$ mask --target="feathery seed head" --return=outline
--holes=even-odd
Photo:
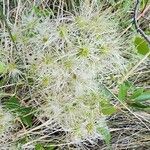
[[[100,81],[103,82],[103,77],[107,77],[110,74],[121,74],[124,70],[124,59],[121,55],[121,50],[120,39],[118,38],[117,23],[113,21],[113,14],[107,10],[103,12],[99,10],[94,6],[88,7],[83,5],[80,9],[79,13],[59,17],[54,19],[50,19],[44,16],[39,18],[35,15],[22,15],[21,20],[16,27],[15,31],[19,34],[15,34],[17,41],[17,45],[19,48],[19,59],[22,59],[23,65],[27,64],[24,73],[28,77],[32,78],[34,83],[31,85],[30,90],[33,91],[34,95],[42,95],[37,99],[45,102],[41,105],[42,113],[36,117],[44,116],[50,119],[53,118],[61,127],[67,131],[67,137],[66,141],[81,143],[84,139],[88,140],[96,138],[101,138],[102,136],[98,130],[99,124],[107,125],[104,123],[105,117],[101,110],[101,101],[106,100],[99,92],[99,83],[94,79],[99,75],[101,76]],[[10,65],[9,70],[13,75],[18,73],[17,67],[14,65]]]

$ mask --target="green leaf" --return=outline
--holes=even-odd
[[[105,115],[111,115],[115,113],[116,113],[116,109],[109,101],[105,100],[101,100],[100,103],[100,111]]]
[[[138,88],[140,89],[135,90],[130,97],[132,99],[134,99],[142,94],[144,90],[143,88]]]
[[[125,101],[127,96],[128,88],[129,90],[130,86],[126,81],[125,83],[121,84],[119,88],[118,98],[122,101]]]
[[[135,36],[134,44],[139,54],[146,55],[150,50],[150,48],[148,44],[145,40],[146,39],[144,39],[141,37],[137,36],[136,38]]]
[[[136,101],[146,101],[150,100],[150,92],[145,92],[143,93],[134,99]]]
[[[45,150],[41,144],[36,144],[35,146],[35,150]]]
[[[6,102],[5,103],[6,108],[10,110],[10,111],[14,113],[19,110],[17,109],[20,109],[20,104],[18,100],[19,99],[14,98],[16,97],[12,97]]]
[[[16,144],[18,145],[22,144],[21,145],[26,143],[29,142],[29,138],[26,136],[17,140]]]
[[[6,65],[4,63],[0,62],[0,74],[1,74],[5,73],[6,69]]]
[[[21,121],[27,126],[30,126],[31,128],[32,124],[32,117],[34,116],[30,115],[26,115],[24,116],[20,116]]]
[[[150,108],[150,106],[149,105],[145,105],[141,103],[137,102],[132,102],[128,103],[129,106],[139,109],[143,109]]]
[[[111,115],[115,113],[116,113],[116,109],[112,106],[108,107],[102,108],[102,113],[105,115]]]
[[[35,146],[35,150],[55,150],[56,148],[56,146],[52,145],[46,145],[45,147],[41,144],[36,144]]]
[[[26,115],[32,112],[32,108],[31,107],[27,107],[21,106],[20,108],[22,109],[19,109],[19,111],[22,115]]]
[[[21,105],[21,104],[17,98],[13,96],[14,97],[12,97],[7,101],[4,103],[5,107],[10,111],[16,115],[19,116],[24,125],[29,126],[31,127],[32,125],[32,120],[33,116],[32,109],[31,107],[26,107]]]
[[[105,141],[105,142],[108,146],[109,144],[110,146],[111,136],[109,129],[105,127],[98,127],[97,130],[102,136]]]

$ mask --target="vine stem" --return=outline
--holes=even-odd
[[[137,19],[138,10],[140,2],[140,0],[136,0],[134,11],[133,22],[134,26],[135,24],[135,29],[136,29],[138,33],[140,33],[142,37],[146,40],[149,45],[150,45],[150,39],[139,26],[138,23],[138,17]],[[129,71],[121,81],[120,83],[122,84],[124,81],[128,79],[131,74],[143,63],[150,55],[150,51],[143,57],[145,58],[143,58]],[[145,12],[144,10],[143,12]]]
[[[141,17],[145,17],[143,16],[148,12],[146,11],[150,10],[150,5],[148,5],[137,18],[138,21]],[[131,23],[121,34],[119,37],[121,37],[132,27],[133,23]]]

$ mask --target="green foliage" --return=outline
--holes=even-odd
[[[107,101],[101,101],[100,103],[101,109],[101,113],[102,111],[103,115],[111,115],[117,112],[116,111],[116,110],[114,106]]]
[[[146,108],[150,108],[150,107],[147,103],[147,105],[142,102],[144,102],[150,100],[150,91],[144,91],[144,89],[142,88],[137,89],[136,87],[130,85],[129,87],[129,84],[124,83],[120,85],[120,88],[118,94],[118,98],[125,103],[130,106],[137,109],[141,109],[144,110]]]
[[[148,44],[145,40],[146,39],[144,39],[141,37],[137,36],[136,38],[135,36],[134,44],[139,54],[146,55],[150,50],[150,48]]]
[[[105,143],[109,146],[110,146],[111,136],[109,129],[105,127],[98,127],[97,130],[102,136],[105,141]]]
[[[150,92],[143,92],[145,93],[141,93],[137,98],[136,96],[135,101],[140,101],[138,102],[146,101],[150,100]]]
[[[31,127],[32,125],[33,112],[31,111],[33,111],[31,107],[28,107],[22,106],[18,99],[16,97],[12,97],[7,101],[5,103],[5,107],[10,111],[16,115],[20,117],[21,120],[24,125],[29,126]]]
[[[35,150],[45,150],[42,144],[36,144],[35,146]]]
[[[144,89],[142,88],[138,88],[140,89],[136,89],[132,94],[130,97],[132,99],[133,99],[139,96],[143,93]]]
[[[55,146],[49,145],[45,147],[44,148],[43,144],[39,144],[39,143],[35,145],[35,150],[55,150],[57,148]]]
[[[129,85],[126,83],[124,83],[119,86],[119,91],[118,98],[122,101],[124,101],[126,99],[128,88],[129,90]]]
[[[144,109],[142,110],[149,108],[150,108],[150,107],[149,107],[146,105],[135,101],[132,101],[128,102],[128,104],[129,105],[134,108],[139,109]]]

